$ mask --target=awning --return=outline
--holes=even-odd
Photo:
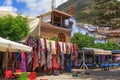
[[[7,52],[7,51],[10,52],[31,52],[32,51],[32,47],[27,46],[16,42],[5,39],[1,37],[0,38],[0,51]]]
[[[104,51],[100,54],[105,55],[111,55],[113,53],[110,51],[102,50]]]
[[[110,51],[105,50],[101,49],[91,48],[83,48],[85,51],[85,55],[86,53],[91,54],[92,51],[93,54],[100,55],[111,55],[113,53]],[[89,52],[91,53],[88,53]]]
[[[120,50],[112,50],[112,54],[119,53],[120,53]]]

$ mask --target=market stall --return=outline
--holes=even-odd
[[[89,67],[94,67],[98,66],[102,63],[108,62],[110,60],[111,56],[111,51],[107,51],[102,49],[90,48],[83,48],[82,52],[83,56],[82,61],[83,59],[83,63],[86,68]],[[81,69],[83,66],[82,64],[82,66]]]
[[[10,76],[6,76],[8,73],[11,73],[12,74],[11,72],[12,72],[11,70],[8,70],[8,62],[9,60],[8,60],[9,58],[8,58],[8,55],[10,55],[10,53],[12,53],[12,52],[18,52],[18,53],[21,53],[21,52],[29,52],[32,51],[32,47],[31,47],[12,41],[3,38],[4,38],[0,37],[0,51],[5,52],[5,57],[4,57],[4,61],[6,61],[6,70],[5,70],[5,74],[6,74],[5,76],[6,76],[6,78],[9,78]],[[15,57],[16,58],[14,62],[16,61],[17,58],[18,58],[19,54],[18,55],[17,57]],[[14,65],[14,64],[11,64]],[[15,67],[13,66],[13,67]],[[15,72],[13,71],[13,72]]]

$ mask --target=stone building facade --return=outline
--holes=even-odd
[[[41,20],[40,25],[40,35],[45,38],[51,39],[53,37],[58,37],[58,41],[66,42],[70,42],[71,34],[71,32],[72,22],[68,19],[72,16],[70,15],[65,13],[57,10],[53,10],[53,11],[43,14],[37,17],[41,19],[40,22]]]

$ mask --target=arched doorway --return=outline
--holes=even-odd
[[[64,33],[59,33],[58,36],[58,40],[62,42],[66,42],[66,37]]]

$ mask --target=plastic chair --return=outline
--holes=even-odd
[[[16,80],[28,80],[28,73],[27,72],[23,72],[20,76],[21,77]]]
[[[12,71],[10,70],[6,70],[5,73],[5,78],[8,79],[13,79],[16,78],[12,75]]]
[[[36,72],[30,72],[29,76],[29,80],[36,80]]]

